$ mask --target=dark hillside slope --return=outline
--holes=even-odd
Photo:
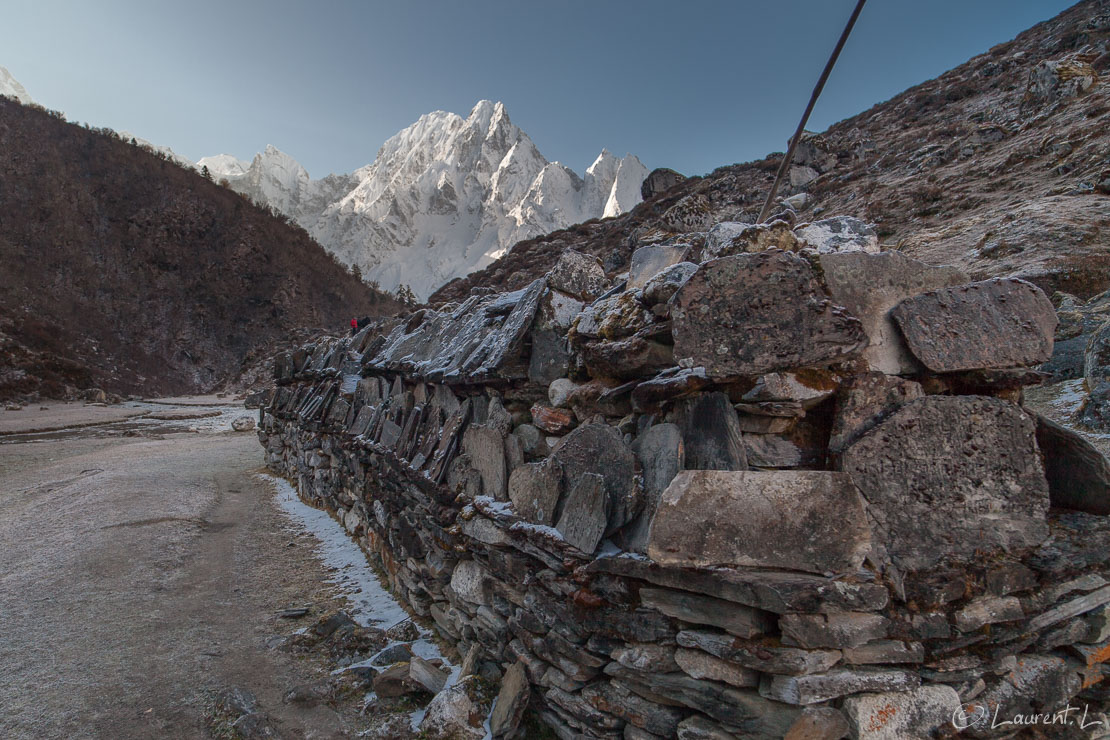
[[[1088,296],[1110,286],[1110,63],[1110,0],[1086,0],[937,78],[914,87],[803,142],[791,172],[795,187],[786,187],[781,194],[809,193],[811,202],[797,209],[798,221],[811,221],[830,215],[853,215],[875,223],[885,245],[932,263],[956,263],[977,276],[1019,274],[1051,291],[1057,288]],[[446,285],[430,298],[431,303],[460,299],[478,284],[501,290],[521,287],[550,268],[563,248],[570,247],[599,256],[612,274],[625,270],[633,247],[644,242],[698,232],[721,220],[754,221],[771,184],[782,154],[756,162],[723,167],[703,177],[690,178],[619,217],[584,224],[518,244],[504,257],[483,270]],[[857,35],[851,43],[866,46],[868,39]]]
[[[32,394],[59,397],[69,389],[95,386],[119,393],[183,393],[208,391],[236,374],[249,351],[274,343],[300,327],[342,328],[351,316],[391,312],[398,307],[392,299],[370,289],[339,266],[304,231],[256,207],[236,193],[107,133],[72,125],[44,111],[0,97],[0,398]]]

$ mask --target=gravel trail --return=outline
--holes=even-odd
[[[275,637],[345,605],[325,566],[314,553],[315,539],[291,521],[274,502],[274,487],[258,477],[262,453],[254,434],[209,431],[159,434],[154,428],[139,436],[103,435],[103,428],[90,427],[88,432],[32,443],[0,443],[0,738],[192,738],[209,736],[207,724],[215,692],[227,686],[253,691],[273,726],[285,737],[344,737],[357,731],[358,718],[329,708],[282,704],[282,698],[292,686],[318,679],[325,667],[270,647]],[[276,616],[284,607],[312,604],[312,616],[294,625]]]

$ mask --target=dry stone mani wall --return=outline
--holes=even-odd
[[[1049,358],[1056,318],[1040,290],[1020,280],[970,281],[957,271],[878,251],[872,231],[852,218],[798,227],[719,224],[707,233],[643,246],[629,273],[611,282],[595,259],[568,250],[548,276],[513,294],[477,293],[465,301],[370,325],[353,337],[326,337],[276,357],[273,395],[260,413],[260,436],[270,468],[296,482],[301,497],[334,513],[386,574],[397,596],[450,642],[506,677],[490,727],[495,737],[513,737],[527,705],[562,738],[903,738],[953,731],[952,717],[980,706],[1003,717],[1104,698],[1102,661],[1110,651],[1110,532],[1105,491],[1071,489],[1086,469],[1106,463],[1081,438],[1022,407],[1022,388],[1043,378],[1033,367]],[[991,730],[972,726],[967,736],[988,736]]]

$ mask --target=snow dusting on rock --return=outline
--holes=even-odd
[[[10,73],[5,67],[0,66],[0,96],[10,97],[15,99],[22,104],[27,105],[34,102],[26,90]]]

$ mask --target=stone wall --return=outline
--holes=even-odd
[[[465,655],[474,649],[489,671],[506,675],[492,719],[494,737],[513,736],[527,704],[562,738],[902,738],[954,732],[952,716],[1010,716],[1055,710],[1070,701],[1102,702],[1103,659],[1110,653],[1110,535],[1105,490],[1075,492],[1072,482],[1103,461],[1082,438],[1022,408],[1022,388],[1043,376],[1030,368],[1049,359],[1057,319],[1040,290],[1018,279],[970,283],[955,269],[931,267],[877,247],[872,232],[851,218],[797,227],[721,223],[697,240],[643,245],[614,286],[594,259],[568,251],[548,276],[513,294],[475,294],[465,302],[369,326],[352,338],[326,338],[277,357],[273,397],[261,412],[260,434],[270,468],[296,482],[302,498],[335,513],[385,573],[396,595]],[[981,725],[963,731],[969,736],[991,736]]]

